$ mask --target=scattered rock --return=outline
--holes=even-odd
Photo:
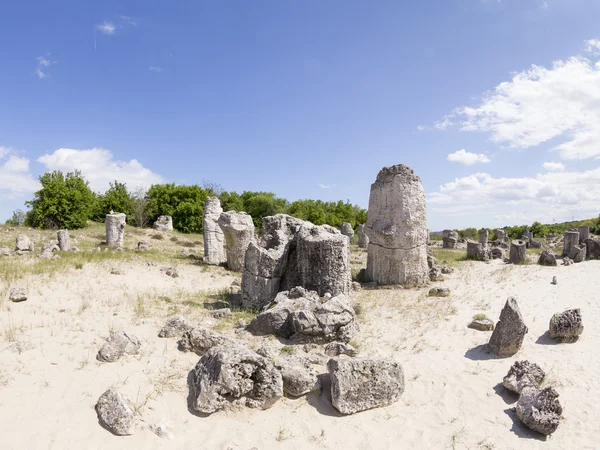
[[[428,296],[433,297],[448,297],[450,294],[450,289],[446,287],[437,287],[435,288],[431,288],[428,293]]]
[[[443,232],[442,247],[445,248],[450,249],[455,248],[458,241],[458,233],[452,230],[444,230]]]
[[[468,240],[467,243],[467,259],[471,260],[484,261],[488,260],[489,258],[487,253],[486,248],[481,242],[476,242]]]
[[[341,234],[349,238],[349,239],[351,243],[354,237],[354,232],[353,228],[351,224],[347,222],[343,222],[339,227],[339,230]]]
[[[67,251],[71,250],[71,243],[69,234],[68,230],[64,229],[66,230],[59,230],[57,233],[58,246],[61,251]]]
[[[500,315],[500,319],[496,325],[489,342],[489,349],[494,353],[500,356],[511,356],[517,353],[521,348],[525,335],[528,331],[527,327],[524,323],[521,313],[516,300],[514,297],[509,297]]]
[[[232,317],[232,312],[230,308],[222,308],[220,309],[216,309],[211,311],[210,313],[212,317],[217,319],[226,318]]]
[[[150,244],[144,241],[139,241],[137,247],[138,251],[145,251],[150,249]]]
[[[517,416],[522,423],[531,429],[545,435],[549,435],[556,431],[559,425],[562,413],[562,408],[558,399],[559,395],[554,388],[549,387],[539,390],[535,388],[527,387],[521,393],[516,408],[516,412]]]
[[[109,389],[101,395],[95,407],[100,423],[107,429],[117,436],[133,435],[139,417],[135,411],[131,400],[124,395],[113,389]]]
[[[480,331],[493,331],[494,329],[494,325],[493,321],[487,318],[483,318],[485,319],[474,319],[468,324],[468,328],[474,329]]]
[[[550,250],[545,250],[543,251],[542,251],[538,260],[538,264],[546,266],[557,266],[557,263],[555,254]]]
[[[369,409],[388,405],[398,400],[404,390],[404,373],[399,363],[368,358],[331,358],[327,365],[331,381],[331,394],[333,406],[343,414],[351,414]]]
[[[165,338],[170,338],[180,336],[184,333],[191,330],[192,328],[187,322],[183,316],[177,316],[172,317],[167,320],[159,332],[158,337]]]
[[[563,260],[563,265],[565,266],[569,266],[574,264],[574,261],[568,257],[564,257]]]
[[[558,284],[557,278],[558,277],[554,276],[553,277],[551,284],[556,285]]]
[[[360,224],[359,223],[357,232],[358,236],[358,246],[365,249],[368,248],[369,239],[365,231],[365,224]]]
[[[162,215],[164,216],[159,216],[155,222],[154,221],[153,228],[156,230],[168,232],[172,232],[173,228],[172,217],[170,216]]]
[[[544,371],[537,364],[524,360],[522,361],[516,361],[511,367],[508,373],[503,380],[503,386],[507,389],[517,394],[521,394],[522,390],[527,387],[539,388],[546,375]]]
[[[574,247],[579,245],[580,236],[578,231],[573,230],[569,230],[564,233],[563,253],[562,256],[565,257],[570,257],[572,260],[571,253]]]
[[[141,346],[139,339],[135,336],[122,331],[118,331],[111,335],[99,351],[96,358],[100,361],[109,362],[114,362],[120,359],[125,354],[136,354],[139,350]]]
[[[14,287],[9,290],[9,299],[13,302],[19,302],[26,301],[28,297],[27,296],[27,292],[25,288],[21,287]]]
[[[282,377],[284,393],[296,397],[312,392],[319,391],[322,389],[318,376],[325,372],[325,368],[314,364],[310,358],[297,356],[290,356],[283,358],[276,359],[275,366],[280,372]]]
[[[27,235],[23,234],[19,234],[16,238],[16,251],[30,252],[34,251],[34,245],[33,243]]]
[[[283,386],[282,375],[267,359],[248,349],[239,345],[222,345],[211,348],[200,360],[195,367],[193,375],[193,389],[194,393],[193,408],[197,411],[208,414],[216,412],[235,400],[249,407],[267,409],[283,396]]]
[[[347,343],[341,342],[331,342],[325,346],[324,353],[328,356],[332,357],[336,357],[341,355],[345,355],[353,357],[357,356],[358,352],[353,346]]]
[[[574,341],[582,334],[584,328],[582,322],[582,318],[580,309],[571,309],[560,313],[554,314],[550,321],[549,328],[549,334],[551,338],[567,342]]]
[[[585,260],[586,252],[587,252],[585,244],[581,245],[576,245],[572,246],[571,253],[568,255],[570,259],[572,259],[574,263],[579,263],[584,261]]]
[[[201,356],[205,354],[209,350],[214,347],[222,345],[236,345],[236,341],[213,332],[203,327],[196,327],[184,333],[178,342],[178,348],[182,351],[191,351]]]

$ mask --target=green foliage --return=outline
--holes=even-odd
[[[26,221],[29,225],[38,228],[60,228],[75,229],[84,227],[90,217],[95,201],[95,196],[88,186],[87,182],[81,175],[79,171],[71,172],[64,176],[60,170],[46,173],[39,178],[42,188],[34,194],[34,200],[25,203],[33,209],[28,213]]]
[[[478,239],[478,230],[475,228],[471,227],[463,230],[454,230],[458,232],[460,238],[463,239],[468,239],[477,241]]]
[[[92,217],[93,220],[100,222],[104,221],[106,215],[112,211],[116,213],[125,213],[127,216],[127,220],[129,223],[133,215],[135,201],[132,195],[128,191],[125,183],[115,182],[110,184],[109,189],[102,195],[97,195],[96,201],[93,212]]]
[[[161,185],[152,185],[146,194],[148,221],[153,222],[161,215],[167,215],[172,216],[173,222],[173,227],[177,230],[184,233],[201,233],[204,205],[206,198],[212,193],[208,189],[204,189],[196,185],[189,186],[170,184],[163,184]]]
[[[337,202],[324,202],[320,200],[299,200],[290,204],[286,212],[295,217],[312,222],[317,225],[328,224],[337,228],[344,222],[349,222],[355,230],[358,224],[366,223],[367,217],[367,211],[359,207],[348,202],[339,201]]]
[[[254,223],[255,227],[260,228],[262,224],[262,218],[264,217],[286,212],[287,206],[287,200],[276,197],[275,193],[265,192],[257,192],[245,191],[241,196],[243,207],[242,211],[244,211],[251,215]]]

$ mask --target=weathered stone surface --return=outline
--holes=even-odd
[[[161,272],[165,273],[165,275],[166,275],[173,278],[178,278],[179,276],[177,269],[173,267],[167,266],[161,268]]]
[[[0,247],[0,256],[10,256],[12,253],[10,249],[11,248],[5,247]]]
[[[187,322],[185,318],[182,316],[177,315],[172,317],[167,320],[159,332],[158,337],[165,338],[170,338],[180,336],[184,333],[191,330],[192,328]]]
[[[230,270],[238,272],[242,271],[244,267],[245,253],[250,243],[255,239],[254,232],[254,226],[251,216],[245,213],[239,213],[231,211],[221,213],[218,223],[224,234],[225,242],[227,265]]]
[[[34,245],[33,243],[27,235],[23,234],[19,234],[16,238],[16,250],[19,251],[34,251]]]
[[[568,257],[564,257],[563,260],[563,265],[565,266],[569,266],[574,264],[574,261]]]
[[[445,279],[442,273],[441,267],[437,265],[435,265],[429,269],[429,275],[430,281],[442,281]]]
[[[69,234],[68,230],[64,229],[66,230],[59,230],[57,233],[58,246],[61,251],[67,251],[71,250],[71,243]]]
[[[490,250],[490,258],[495,259],[504,259],[505,257],[505,253],[503,249],[501,248],[494,248]]]
[[[591,260],[595,260],[600,259],[600,240],[596,240],[590,238],[585,240],[586,250],[586,258]]]
[[[577,340],[582,333],[584,328],[582,322],[582,318],[580,309],[571,309],[560,313],[554,314],[550,321],[549,328],[549,334],[551,338],[567,342]]]
[[[433,297],[448,297],[450,294],[450,289],[446,287],[434,287],[436,288],[431,288],[428,293],[428,296]]]
[[[551,284],[556,285],[558,284],[558,281],[556,276],[553,276],[553,280],[552,278]]]
[[[564,233],[563,256],[568,256],[572,253],[573,247],[579,244],[579,231],[570,230]]]
[[[343,414],[351,414],[373,408],[385,406],[397,402],[404,390],[404,375],[401,365],[395,362],[365,358],[332,358],[327,365],[331,379],[331,394],[333,406]]]
[[[583,245],[576,245],[572,246],[571,252],[568,256],[569,258],[573,260],[574,263],[579,263],[585,260],[585,258],[587,250],[585,244]]]
[[[328,293],[334,296],[350,293],[352,280],[351,273],[349,242],[339,231],[327,225],[316,226],[306,221],[297,232],[289,250],[288,264],[281,281],[280,290],[289,290],[299,286],[309,290],[316,291],[321,297]]]
[[[542,246],[541,242],[531,239],[528,243],[528,248],[535,248],[537,249],[542,247]]]
[[[222,345],[228,346],[231,345],[236,345],[236,341],[213,332],[203,327],[197,327],[190,330],[186,331],[178,342],[178,348],[182,351],[191,351],[201,356],[205,354],[209,350],[214,347]]]
[[[219,265],[225,263],[227,260],[225,253],[225,239],[224,234],[218,223],[220,215],[223,211],[218,197],[207,197],[204,207],[203,220],[204,255],[205,262],[212,265]]]
[[[324,347],[324,352],[327,356],[334,357],[342,355],[346,355],[351,357],[355,357],[359,352],[351,345],[347,343],[341,342],[331,342]]]
[[[479,243],[483,245],[484,247],[487,246],[489,237],[489,232],[487,229],[483,228],[478,231],[478,233]]]
[[[546,266],[557,266],[557,263],[555,254],[550,250],[545,250],[543,251],[542,251],[538,260],[538,264]]]
[[[509,262],[512,264],[524,264],[526,261],[526,242],[522,240],[514,240],[511,242],[510,251]]]
[[[13,302],[19,302],[26,301],[28,297],[27,296],[27,292],[25,288],[21,287],[14,287],[9,289],[9,299]]]
[[[549,435],[556,431],[559,425],[562,413],[562,408],[558,399],[559,395],[554,388],[549,387],[539,390],[535,388],[527,387],[521,393],[516,408],[516,412],[517,416],[522,423],[531,429],[545,435]]]
[[[496,229],[495,232],[496,236],[496,240],[503,242],[504,242],[508,240],[508,238],[505,231],[501,229]]]
[[[232,312],[230,308],[219,308],[221,309],[216,309],[211,311],[210,314],[212,317],[218,319],[232,317]]]
[[[361,248],[368,248],[369,238],[366,233],[365,230],[365,224],[360,224],[357,231],[358,237],[358,246]]]
[[[427,265],[427,220],[425,195],[420,178],[408,167],[402,164],[383,168],[379,173],[375,182],[371,186],[368,216],[365,230],[369,238],[367,265],[367,277],[381,285],[395,284],[413,286],[425,285],[429,279],[429,269]]]
[[[258,334],[273,334],[281,337],[318,342],[323,342],[337,340],[348,342],[359,331],[355,313],[347,298],[343,293],[322,302],[317,293],[298,287],[288,291],[280,292],[274,301],[272,306],[267,308],[252,320],[250,326],[251,330]]]
[[[349,238],[349,239],[351,243],[354,237],[354,232],[353,228],[351,224],[347,222],[343,222],[340,226],[339,229],[340,233],[345,236]]]
[[[483,319],[474,319],[468,324],[468,328],[474,329],[480,331],[493,331],[494,329],[494,324],[492,320],[485,318]]]
[[[173,227],[172,216],[163,215],[158,217],[156,221],[154,222],[153,227],[156,230],[162,231],[169,232],[173,231]]]
[[[281,373],[283,384],[283,389],[286,394],[296,397],[312,392],[321,391],[321,385],[318,376],[326,372],[324,367],[313,363],[311,359],[307,357],[295,356],[284,357],[276,360],[274,365]]]
[[[580,226],[578,229],[580,242],[584,242],[588,239],[589,239],[590,230],[589,226]]]
[[[98,351],[97,358],[99,361],[110,362],[114,362],[120,359],[125,354],[135,354],[139,351],[141,344],[138,338],[123,331],[118,331],[110,336],[106,341],[102,348]]]
[[[456,231],[450,230],[444,230],[443,232],[442,245],[443,248],[455,248],[458,241],[458,234]]]
[[[139,241],[137,247],[138,251],[145,251],[150,249],[150,244],[147,242],[143,241]]]
[[[482,243],[478,242],[470,241],[470,239],[467,243],[467,259],[473,260],[484,261],[489,259],[487,254],[486,249]]]
[[[106,242],[108,246],[122,247],[125,230],[126,222],[126,215],[122,213],[117,213],[115,214],[108,214],[105,219],[106,235]]]
[[[503,386],[507,389],[517,394],[521,394],[523,389],[529,387],[539,388],[546,375],[540,366],[527,360],[517,361],[511,366],[509,371],[503,380]]]
[[[501,313],[500,318],[496,325],[489,342],[489,349],[494,353],[500,356],[511,356],[517,353],[521,348],[525,335],[528,331],[527,327],[524,323],[519,307],[515,298],[510,297],[507,301]]]
[[[107,429],[117,436],[133,435],[139,417],[135,411],[133,404],[129,398],[114,389],[109,389],[100,396],[95,407],[100,423]]]
[[[282,375],[267,359],[248,349],[239,345],[222,345],[211,348],[200,360],[195,367],[193,377],[193,385],[194,395],[193,408],[197,411],[208,414],[216,412],[226,406],[229,402],[237,400],[249,407],[266,409],[272,406],[277,400],[283,396],[283,386]]]

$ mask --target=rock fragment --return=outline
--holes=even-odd
[[[511,356],[517,353],[521,348],[525,335],[528,331],[527,327],[524,323],[521,313],[516,300],[514,297],[510,297],[507,301],[500,315],[500,319],[496,325],[489,342],[489,349],[495,354],[502,356]]]

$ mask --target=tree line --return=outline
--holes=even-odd
[[[52,171],[39,176],[41,187],[26,204],[30,209],[26,212],[16,210],[6,224],[18,225],[22,224],[36,228],[55,229],[78,229],[86,226],[89,220],[99,222],[104,221],[105,216],[112,211],[126,213],[128,224],[139,227],[149,226],[161,215],[172,216],[174,229],[184,233],[201,233],[205,199],[209,196],[218,196],[224,210],[243,211],[250,214],[256,227],[260,228],[263,217],[280,213],[285,213],[318,225],[328,224],[337,228],[343,222],[350,222],[354,228],[367,220],[367,211],[346,201],[328,202],[317,200],[299,200],[291,202],[270,192],[245,191],[241,193],[224,191],[215,183],[205,182],[201,185],[154,184],[147,191],[140,189],[131,192],[124,183],[114,181],[103,194],[94,192],[89,188],[89,184],[79,171],[64,174],[60,171]]]

